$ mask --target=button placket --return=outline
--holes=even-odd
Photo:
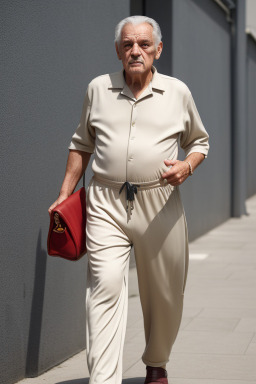
[[[132,106],[131,116],[130,125],[130,131],[128,147],[128,154],[127,158],[128,166],[127,172],[128,171],[127,177],[129,178],[129,167],[130,167],[133,160],[134,152],[134,142],[136,130],[136,123],[137,113],[136,102],[134,102]]]
[[[136,128],[137,112],[136,101],[133,105],[132,109],[131,124],[131,129],[130,140],[133,140],[135,138]]]

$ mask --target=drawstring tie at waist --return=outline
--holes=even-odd
[[[108,187],[118,189],[120,195],[124,188],[126,188],[126,203],[127,201],[126,210],[129,217],[130,217],[134,208],[135,193],[136,195],[139,190],[146,190],[154,188],[163,187],[167,187],[173,190],[177,187],[171,186],[164,179],[160,178],[155,180],[138,182],[141,184],[133,184],[126,181],[125,182],[115,181],[108,179],[99,175],[93,175],[93,179],[103,185]]]
[[[134,184],[132,184],[126,181],[127,182],[124,182],[119,191],[119,193],[120,195],[124,188],[126,188],[126,199],[127,203],[126,210],[128,213],[129,205],[130,203],[130,210],[133,210],[134,208],[133,202],[134,200],[134,195],[137,194],[137,187],[140,187],[140,185]]]

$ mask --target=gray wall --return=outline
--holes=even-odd
[[[67,147],[80,118],[83,100],[87,84],[94,76],[120,69],[120,64],[115,57],[113,29],[118,21],[129,14],[129,1],[111,0],[59,0],[29,1],[1,0],[1,74],[4,74],[0,88],[2,113],[1,118],[1,225],[0,312],[0,382],[5,384],[14,382],[24,377],[36,375],[85,347],[84,307],[86,258],[74,263],[47,256],[46,242],[49,220],[47,209],[57,197],[64,174],[67,155]]]
[[[174,0],[173,5],[173,64],[173,75],[184,81],[189,86],[200,114],[201,118],[210,137],[210,147],[209,156],[191,178],[181,188],[187,215],[190,238],[192,239],[216,226],[230,217],[231,189],[231,96],[230,91],[231,85],[230,71],[231,67],[230,60],[230,27],[226,19],[225,13],[211,0],[186,0],[182,1]]]
[[[247,105],[247,114],[248,118],[247,123],[248,130],[247,135],[247,195],[249,197],[256,193],[256,170],[255,166],[256,162],[256,40],[248,35],[247,40]]]
[[[146,5],[146,14],[156,18],[161,25],[165,24],[165,31],[163,35],[164,49],[157,67],[160,71],[178,78],[186,83],[191,91],[203,122],[210,136],[210,149],[209,156],[195,172],[192,178],[188,179],[181,188],[188,223],[189,235],[191,240],[209,230],[230,217],[231,189],[231,86],[230,71],[231,67],[230,58],[231,49],[230,28],[223,11],[213,0],[175,0],[171,2],[167,0],[160,1],[163,8],[159,9],[158,4],[152,0],[147,0]],[[180,158],[183,159],[183,153],[180,153]]]
[[[172,47],[173,37],[172,24],[173,12],[172,1],[168,0],[161,0],[159,3],[154,0],[146,0],[144,6],[146,15],[153,18],[159,23],[161,30],[163,38],[163,51],[159,60],[155,62],[158,72],[172,77],[172,60],[173,56]],[[161,6],[158,5],[161,4]]]

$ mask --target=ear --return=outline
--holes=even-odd
[[[164,43],[160,42],[156,50],[155,57],[155,58],[157,61],[160,57],[163,47],[163,44]]]
[[[118,59],[121,60],[121,57],[117,43],[115,43],[115,46]]]

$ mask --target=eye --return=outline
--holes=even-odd
[[[144,43],[143,42],[142,47],[145,48],[149,47],[149,44],[148,43]]]

